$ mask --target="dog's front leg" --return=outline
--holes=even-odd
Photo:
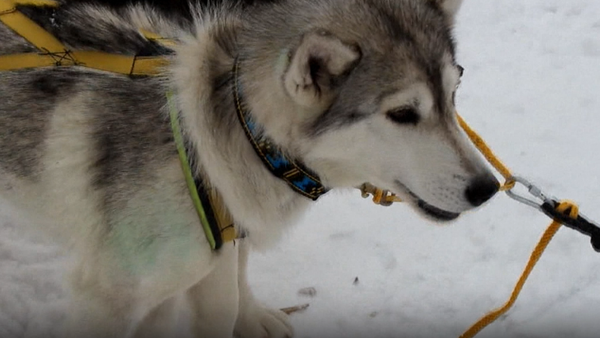
[[[237,281],[238,275],[238,248],[236,244],[232,243],[224,244],[215,255],[218,255],[213,270],[197,284],[187,291],[188,298],[191,304],[193,316],[192,321],[192,329],[196,337],[203,338],[231,338],[238,313],[239,299],[239,293]]]
[[[99,259],[82,260],[74,270],[71,277],[72,297],[69,307],[64,336],[68,338],[103,338],[107,337],[124,338],[131,337],[133,329],[141,318],[135,314],[139,312],[139,304],[136,293],[138,282],[127,278],[118,273],[119,269],[110,269],[112,265]],[[113,274],[105,274],[104,271],[114,271]]]
[[[235,336],[239,338],[277,338],[292,337],[293,333],[292,327],[289,323],[287,315],[279,310],[266,308],[256,300],[249,287],[247,276],[247,267],[250,245],[245,239],[238,242],[239,248],[239,262],[238,279],[240,299],[239,315],[235,327]]]

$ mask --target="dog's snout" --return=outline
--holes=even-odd
[[[498,192],[499,188],[499,183],[496,178],[490,175],[476,177],[467,188],[465,192],[466,198],[472,205],[476,207],[481,205],[487,201]]]

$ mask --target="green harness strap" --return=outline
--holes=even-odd
[[[182,132],[180,122],[179,111],[174,100],[173,93],[169,90],[166,94],[169,108],[170,121],[180,161],[188,189],[201,223],[207,239],[210,245],[213,250],[218,250],[224,242],[233,241],[236,237],[236,231],[230,215],[224,215],[222,209],[217,207],[222,203],[221,199],[208,189],[198,180],[194,178]]]

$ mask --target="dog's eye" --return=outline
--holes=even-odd
[[[395,109],[391,110],[386,113],[387,118],[388,118],[394,122],[400,124],[410,124],[415,125],[419,122],[420,118],[419,114],[416,112],[415,108],[411,107],[402,107]]]

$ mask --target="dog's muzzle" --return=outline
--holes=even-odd
[[[475,207],[481,206],[482,204],[486,202],[494,196],[499,190],[500,184],[496,178],[491,175],[483,175],[474,179],[465,191],[465,196],[468,202]]]

